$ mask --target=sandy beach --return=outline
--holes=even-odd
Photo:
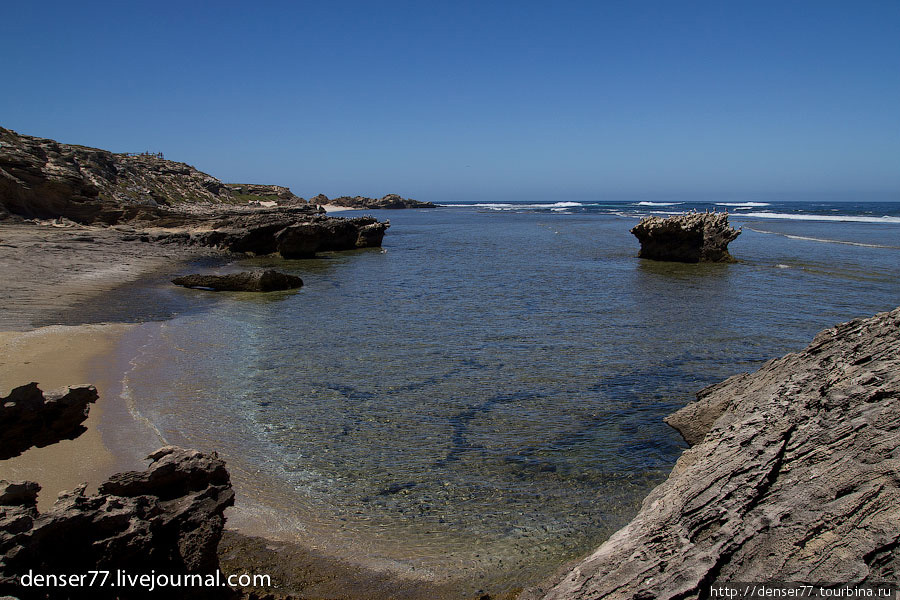
[[[101,324],[74,326],[49,326],[26,332],[0,332],[0,396],[6,396],[11,388],[37,381],[44,392],[67,386],[88,383],[97,387],[100,398],[90,409],[86,432],[74,440],[67,440],[42,448],[32,448],[19,456],[0,462],[0,479],[38,481],[42,486],[38,505],[42,509],[51,506],[61,491],[70,490],[83,482],[88,482],[88,491],[95,491],[97,485],[116,470],[117,464],[102,440],[98,426],[106,406],[113,400],[109,391],[112,384],[106,371],[104,358],[112,351],[119,337],[133,326],[126,324]]]
[[[321,208],[324,208],[328,214],[340,212],[352,211],[363,210],[361,209],[357,209],[344,206],[340,206],[336,205],[327,204],[325,205],[321,205]]]
[[[4,310],[0,312],[0,396],[6,396],[11,389],[35,381],[43,391],[49,391],[70,385],[91,384],[97,387],[100,399],[90,409],[86,432],[74,440],[68,440],[43,448],[32,448],[20,456],[0,462],[0,478],[14,480],[29,479],[38,481],[43,487],[38,501],[41,509],[53,504],[59,492],[88,481],[89,492],[120,466],[102,441],[98,427],[106,406],[114,400],[113,388],[117,379],[110,371],[108,358],[121,338],[133,325],[122,323],[108,323],[34,326],[35,324],[67,322],[67,311],[78,305],[91,305],[102,295],[161,269],[172,269],[198,253],[181,247],[154,245],[141,242],[129,227],[101,228],[65,223],[5,223],[0,226],[0,269],[14,285],[6,286],[2,294]]]

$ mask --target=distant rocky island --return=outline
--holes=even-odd
[[[396,209],[419,208],[436,208],[436,204],[429,202],[424,202],[402,197],[396,194],[388,194],[380,198],[372,198],[361,196],[349,197],[351,196],[343,196],[332,199],[330,199],[322,193],[310,199],[310,202],[319,205],[326,205],[343,207],[355,209]]]

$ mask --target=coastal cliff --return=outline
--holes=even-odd
[[[680,457],[667,480],[649,494],[636,517],[547,591],[532,590],[521,597],[566,600],[605,598],[638,598],[681,599],[707,597],[714,582],[771,581],[847,584],[894,581],[900,569],[900,532],[895,524],[900,520],[900,455],[897,442],[900,431],[900,308],[865,319],[858,319],[821,332],[805,350],[770,361],[753,374],[739,375],[699,392],[698,399],[667,419],[693,446]]]
[[[213,247],[233,252],[255,255],[279,253],[286,258],[308,258],[321,251],[336,251],[380,246],[388,225],[369,217],[350,219],[323,216],[324,210],[296,196],[285,186],[249,184],[227,184],[186,164],[167,160],[156,154],[117,154],[104,150],[60,143],[53,140],[22,135],[0,127],[0,217],[11,214],[26,218],[49,219],[67,219],[83,225],[102,226],[126,226],[123,241],[136,240]]]
[[[100,223],[113,224],[143,215],[153,215],[159,207],[173,207],[179,204],[212,205],[241,202],[234,191],[215,178],[184,163],[167,160],[156,154],[118,154],[105,150],[77,145],[63,144],[53,140],[24,135],[0,127],[0,204],[7,212],[31,218],[51,218],[64,217],[80,223]]]

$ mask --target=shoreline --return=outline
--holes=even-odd
[[[125,452],[127,440],[155,449],[165,444],[151,443],[148,430],[135,420],[123,391],[123,380],[136,337],[142,335],[142,322],[160,321],[152,316],[124,312],[120,315],[106,304],[117,294],[129,295],[144,279],[151,282],[160,272],[175,273],[190,261],[227,256],[220,252],[126,240],[121,229],[74,225],[58,226],[30,223],[0,223],[0,266],[17,285],[7,293],[7,307],[0,321],[0,395],[7,395],[11,389],[35,381],[45,393],[68,385],[90,384],[96,387],[100,398],[90,408],[86,431],[73,440],[66,440],[41,448],[31,448],[16,457],[0,462],[0,479],[36,481],[42,487],[38,495],[38,510],[45,511],[55,503],[60,492],[72,490],[86,481],[88,494],[96,493],[98,485],[117,472],[146,469],[143,451]],[[241,516],[235,515],[236,521],[226,524],[226,536],[220,545],[223,572],[274,572],[282,578],[279,593],[306,593],[311,590],[324,597],[387,600],[402,592],[404,598],[426,600],[454,600],[481,596],[462,593],[453,582],[437,582],[388,569],[376,570],[318,550],[328,536],[318,539],[279,540],[278,534],[266,536],[264,531],[241,529]],[[519,590],[495,593],[490,598],[512,600]],[[78,309],[97,304],[87,319]],[[340,212],[353,209],[337,207]]]
[[[38,481],[42,488],[38,496],[38,506],[42,511],[52,505],[61,491],[70,491],[83,482],[88,482],[88,493],[95,492],[98,484],[118,470],[120,463],[104,442],[100,426],[115,396],[110,391],[115,385],[105,367],[105,361],[121,338],[134,325],[119,323],[67,326],[48,326],[25,332],[0,332],[0,395],[6,396],[12,388],[34,381],[46,392],[70,385],[91,384],[97,387],[99,399],[91,408],[84,425],[88,430],[73,440],[64,440],[42,448],[31,448],[20,455],[0,462],[0,479]]]

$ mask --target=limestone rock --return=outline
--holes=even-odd
[[[740,231],[729,226],[727,213],[690,213],[664,218],[657,216],[644,217],[630,232],[638,238],[641,245],[639,257],[663,261],[689,262],[733,262],[733,258],[728,252],[728,244],[738,237]]]
[[[709,585],[715,582],[777,581],[850,584],[896,581],[900,566],[900,445],[900,308],[871,318],[855,320],[821,332],[805,350],[770,361],[753,374],[733,377],[700,393],[699,399],[668,419],[695,445],[683,453],[666,481],[649,494],[637,516],[542,596],[548,600],[651,598],[664,599],[709,597]],[[523,598],[540,597],[535,589]]]
[[[26,385],[14,388],[7,397],[0,399],[0,459],[7,459],[18,455],[33,446],[42,447],[67,439],[74,439],[86,430],[81,424],[87,419],[90,404],[98,399],[96,387],[88,385],[68,387],[45,394],[39,389],[37,383],[32,382]]]
[[[380,246],[389,223],[382,223],[371,217],[361,217],[348,219],[329,217],[318,217],[306,222],[291,225],[276,235],[277,249],[284,258],[308,258],[321,251],[333,251]]]
[[[0,127],[0,218],[8,213],[27,218],[54,219],[81,224],[119,224],[127,222],[140,240],[209,246],[240,253],[263,255],[284,251],[292,257],[308,257],[320,251],[380,246],[387,224],[368,218],[364,220],[327,217],[317,204],[324,196],[307,203],[283,186],[248,184],[227,184],[186,164],[166,160],[155,154],[116,154],[103,150],[59,143],[53,140],[21,135]]]
[[[178,277],[171,281],[177,285],[192,288],[202,288],[217,291],[234,291],[267,292],[300,288],[303,284],[301,277],[283,273],[273,270],[264,271],[246,272],[218,275],[201,275],[197,274]]]
[[[332,205],[358,209],[394,209],[417,208],[434,208],[437,206],[430,202],[423,202],[411,199],[403,198],[396,194],[389,194],[379,198],[371,198],[360,196],[353,197],[343,196],[325,202]]]
[[[0,593],[33,595],[47,590],[27,590],[17,585],[16,577],[31,570],[37,573],[86,573],[90,570],[126,570],[132,574],[153,572],[169,574],[192,573],[207,575],[218,570],[217,548],[225,521],[224,510],[233,504],[233,493],[225,463],[216,456],[174,447],[165,447],[150,455],[152,462],[147,471],[116,474],[100,486],[100,494],[87,496],[82,486],[70,493],[63,493],[54,505],[44,513],[38,513],[35,503],[38,486],[31,482],[18,483],[0,482]],[[223,589],[189,588],[166,588],[163,595],[168,598],[223,597]],[[94,588],[64,590],[84,598],[110,597],[119,590]]]
[[[306,202],[303,198],[297,197],[288,187],[275,185],[225,183],[225,187],[236,195],[238,199],[244,201],[257,202],[272,201],[276,202],[280,205],[305,204]]]
[[[64,217],[80,223],[116,223],[137,218],[154,218],[165,208],[183,203],[216,205],[236,201],[234,193],[215,178],[187,164],[166,160],[155,154],[118,154],[99,149],[59,143],[53,140],[23,135],[0,127],[0,208],[25,217],[46,219]]]
[[[219,211],[210,215],[172,215],[158,221],[148,232],[148,240],[215,247],[234,252],[261,255],[279,253],[286,258],[309,258],[322,251],[337,251],[380,246],[390,222],[380,222],[371,217],[347,218],[331,217],[318,213],[317,207],[309,206],[244,211]]]

